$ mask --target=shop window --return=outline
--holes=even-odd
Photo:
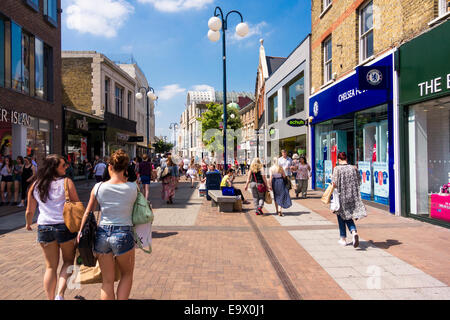
[[[449,4],[448,0],[438,0],[439,2],[439,17],[444,15],[448,12],[450,7],[450,2]]]
[[[0,86],[4,87],[5,85],[5,51],[5,24],[4,20],[3,20],[0,15]]]
[[[50,22],[53,26],[58,27],[58,13],[57,0],[44,0],[44,14],[47,21]]]
[[[105,77],[105,86],[104,90],[105,94],[105,112],[108,112],[110,108],[110,103],[109,105],[110,97],[110,79]]]
[[[328,39],[323,42],[323,59],[324,63],[323,68],[324,79],[324,83],[326,83],[332,80],[332,39],[330,36]]]
[[[36,11],[39,11],[39,0],[25,0],[25,3],[30,7]]]
[[[304,77],[303,72],[298,76],[294,79],[286,86],[285,91],[286,102],[285,117],[289,117],[300,112],[304,111]]]
[[[128,91],[127,102],[127,113],[128,119],[132,120],[131,108],[132,100],[132,95],[130,91]]]
[[[40,98],[44,99],[45,97],[45,92],[44,83],[45,79],[44,74],[44,42],[37,38],[35,38],[35,95]]]
[[[22,28],[13,22],[11,24],[11,80],[12,88],[18,91],[22,91],[22,32]]]
[[[26,151],[27,156],[31,157],[36,156],[38,163],[48,155],[51,153],[51,146],[50,144],[52,131],[51,130],[51,126],[49,121],[31,117],[31,125],[27,128]]]
[[[26,94],[29,94],[30,90],[30,61],[31,57],[30,46],[30,36],[22,31],[22,80],[23,78],[22,85],[22,92]]]
[[[117,86],[115,88],[115,99],[116,115],[122,117],[123,117],[123,89]]]
[[[374,52],[373,43],[373,2],[371,1],[365,5],[360,11],[360,46],[359,44],[360,52],[360,60],[361,62],[367,59],[372,56]]]
[[[268,118],[269,124],[270,124],[274,123],[278,121],[278,95],[276,94],[269,98],[269,115],[268,113],[269,120]]]
[[[53,101],[54,88],[53,67],[53,51],[52,47],[48,46],[49,45],[44,44],[44,98],[49,101]]]
[[[449,210],[450,196],[448,192],[450,180],[450,100],[448,97],[441,99],[427,102],[409,107],[407,127],[408,129],[408,138],[407,142],[409,157],[409,210],[411,214],[450,222]]]

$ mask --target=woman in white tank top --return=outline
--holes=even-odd
[[[45,158],[43,165],[39,169],[37,176],[37,180],[30,188],[28,194],[28,204],[26,212],[26,229],[32,231],[31,227],[36,208],[39,207],[38,228],[38,240],[43,250],[46,263],[46,269],[44,277],[44,286],[48,299],[63,300],[65,291],[67,287],[67,279],[72,275],[68,271],[69,266],[73,265],[75,254],[75,246],[77,233],[71,233],[64,223],[63,210],[65,201],[64,178],[67,164],[64,158],[58,155],[50,155]],[[74,183],[69,178],[68,182],[69,196],[71,201],[79,201]],[[57,270],[59,263],[59,252],[60,248],[62,252],[63,262],[59,276],[59,284],[57,293],[55,298],[57,282]]]

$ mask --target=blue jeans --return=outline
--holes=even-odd
[[[343,220],[339,214],[337,214],[338,223],[339,225],[340,235],[342,238],[346,238],[346,224],[350,232],[357,231],[356,228],[354,221],[352,219],[348,220]]]
[[[55,241],[59,244],[67,242],[76,238],[78,233],[71,233],[65,224],[56,224],[54,225],[38,225],[38,229],[37,234],[38,238],[38,242],[42,244],[47,244]]]

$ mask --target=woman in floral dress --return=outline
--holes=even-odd
[[[357,220],[365,216],[366,216],[366,209],[361,199],[360,190],[361,177],[356,167],[347,163],[347,157],[345,151],[338,154],[338,166],[335,167],[332,181],[339,194],[339,210],[334,212],[337,216],[340,232],[340,238],[339,243],[344,246],[347,245],[346,238],[346,225],[352,234],[353,240],[353,246],[356,248],[359,244],[359,238],[353,218]]]

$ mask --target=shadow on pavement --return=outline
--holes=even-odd
[[[153,231],[152,234],[152,238],[166,238],[172,236],[178,235],[178,232],[161,232]]]
[[[370,240],[367,242],[374,246],[375,246],[378,248],[383,249],[387,249],[391,247],[392,246],[400,245],[403,243],[399,241],[394,239],[388,239],[384,242],[374,242],[371,240]]]

